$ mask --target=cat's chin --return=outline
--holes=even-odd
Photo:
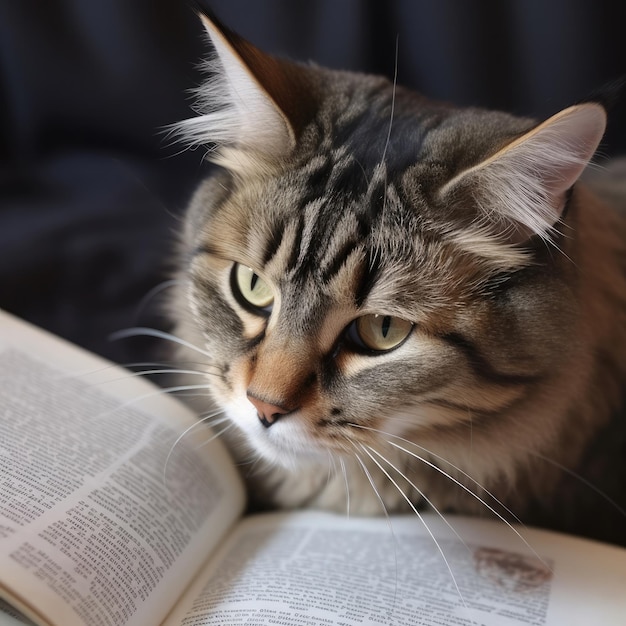
[[[279,466],[291,470],[306,466],[315,465],[321,462],[328,462],[329,451],[309,442],[295,441],[291,438],[283,436],[269,436],[265,433],[252,433],[244,431],[244,436],[249,446],[266,462],[274,466]]]
[[[306,448],[298,446],[294,446],[293,443],[286,445],[272,441],[264,440],[253,438],[246,434],[246,438],[248,443],[259,456],[267,463],[273,466],[278,466],[289,470],[293,470],[318,464],[324,461],[328,464],[329,453],[321,449]]]

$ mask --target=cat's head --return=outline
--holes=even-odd
[[[380,78],[295,64],[265,55],[237,36],[203,18],[215,51],[208,82],[200,91],[200,115],[180,125],[186,138],[209,147],[211,159],[221,168],[196,194],[188,215],[185,238],[189,304],[202,346],[210,356],[212,393],[258,452],[271,461],[288,465],[334,453],[351,455],[387,434],[432,442],[467,439],[471,423],[476,436],[529,396],[575,355],[577,309],[573,266],[557,248],[567,246],[568,231],[561,221],[571,188],[594,153],[604,131],[605,112],[598,104],[583,104],[565,110],[542,123],[497,112],[456,108],[429,100]]]

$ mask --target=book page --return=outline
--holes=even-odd
[[[418,625],[461,626],[584,626],[624,626],[626,615],[626,550],[539,531],[523,531],[524,540],[502,523],[451,517],[450,522],[458,536],[435,514],[425,515],[430,531],[414,516],[386,519],[354,519],[318,513],[266,515],[244,520],[164,626],[232,626],[244,624],[294,626]]]
[[[28,626],[33,626],[33,622],[29,620],[22,614],[13,607],[0,598],[0,626],[22,626],[25,624]]]
[[[179,439],[182,430],[198,424],[187,410],[151,385],[103,361],[3,314],[0,322],[0,594],[36,622],[61,626],[111,626],[157,624],[164,618],[216,543],[242,511],[244,504],[244,489],[225,450],[201,424]]]

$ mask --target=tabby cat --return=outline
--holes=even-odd
[[[207,147],[216,168],[195,195],[188,212],[182,240],[180,292],[176,295],[178,335],[194,346],[180,360],[196,362],[220,412],[210,414],[240,463],[256,505],[323,508],[367,515],[427,508],[526,520],[626,543],[626,515],[617,497],[625,492],[624,421],[619,412],[626,373],[626,232],[624,215],[600,198],[605,188],[626,206],[618,172],[610,189],[611,168],[597,168],[589,183],[578,182],[604,135],[606,112],[600,103],[588,102],[567,108],[542,123],[499,112],[455,107],[428,99],[379,77],[330,70],[268,56],[209,17],[202,18],[215,52],[209,65],[210,79],[199,91],[198,115],[178,126],[187,141]],[[598,519],[607,520],[606,528],[593,527]]]

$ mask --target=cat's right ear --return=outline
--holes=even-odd
[[[209,146],[211,159],[232,170],[241,171],[253,166],[266,167],[276,160],[289,153],[294,146],[300,129],[307,119],[312,104],[302,73],[292,64],[262,52],[238,35],[225,27],[215,18],[202,12],[200,16],[215,54],[206,64],[210,76],[207,82],[197,90],[199,115],[178,124],[176,129],[188,144]]]

